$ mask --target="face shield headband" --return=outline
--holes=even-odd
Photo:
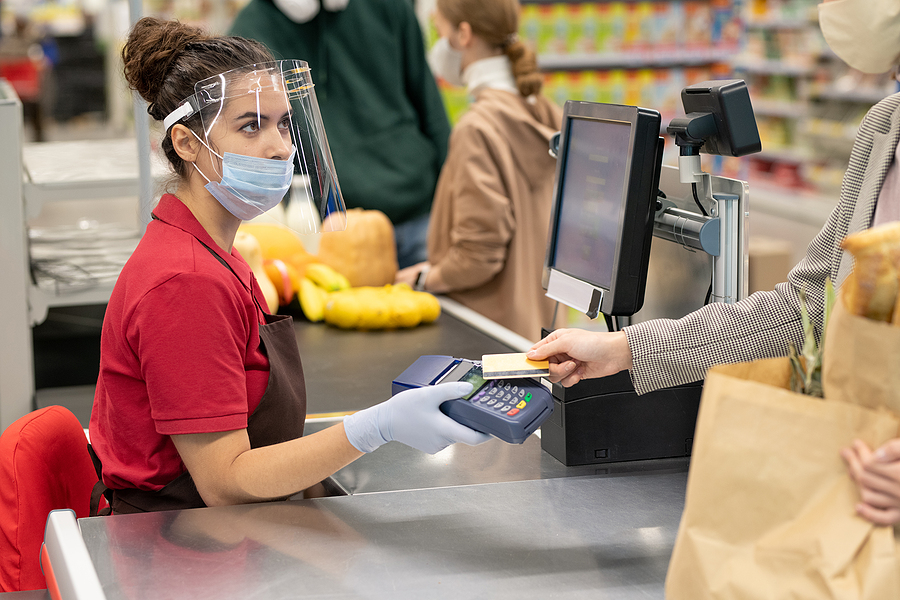
[[[210,182],[240,201],[255,203],[239,186],[229,185],[229,177],[224,177],[222,155],[240,155],[261,160],[276,157],[293,162],[293,176],[285,212],[292,216],[288,219],[275,217],[301,234],[344,230],[346,226],[346,211],[307,63],[297,60],[282,60],[249,65],[208,78],[195,84],[195,92],[164,118],[163,124],[167,133],[174,124],[199,114],[202,126],[201,142],[209,149],[211,162],[221,182]]]

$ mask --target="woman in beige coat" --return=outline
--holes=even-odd
[[[437,184],[428,237],[428,261],[400,271],[396,279],[427,291],[445,294],[532,341],[540,338],[540,327],[552,327],[553,303],[544,296],[541,279],[551,209],[555,162],[548,154],[549,138],[560,129],[562,110],[540,93],[542,82],[533,53],[517,38],[519,7],[518,0],[438,0],[433,20],[441,37],[430,55],[433,70],[451,84],[464,85],[475,100],[451,133],[448,154]]]

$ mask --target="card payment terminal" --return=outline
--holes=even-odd
[[[553,401],[550,391],[536,379],[524,378],[493,380],[482,379],[481,362],[441,355],[423,355],[392,382],[392,395],[410,389],[442,383],[461,381],[470,382],[474,387],[473,391],[464,398],[449,400],[441,404],[440,410],[457,421],[478,431],[492,435],[509,443],[520,444],[548,418],[553,410]]]

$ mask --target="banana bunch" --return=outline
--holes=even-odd
[[[321,263],[313,263],[306,266],[304,277],[310,280],[316,285],[329,292],[332,292],[349,289],[351,286],[347,278],[329,266]]]
[[[302,313],[312,322],[324,321],[339,328],[371,330],[401,328],[409,328],[436,320],[440,314],[440,304],[432,294],[414,291],[406,284],[392,285],[351,287],[346,278],[327,265],[314,263],[307,265],[304,276],[299,280],[297,295]]]
[[[323,321],[325,306],[330,293],[350,289],[350,284],[346,277],[325,264],[313,263],[306,266],[305,274],[299,281],[297,292],[300,308],[308,320],[314,322]]]
[[[431,294],[413,291],[407,284],[393,285],[389,284],[381,287],[358,287],[340,291],[329,294],[324,309],[324,321],[339,328],[372,330],[377,329],[409,328],[436,320],[440,314],[440,305],[437,299]]]

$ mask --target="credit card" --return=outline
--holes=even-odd
[[[537,361],[527,359],[526,353],[508,353],[504,354],[496,354],[482,355],[482,378],[487,379],[516,378],[549,376],[549,360]]]

